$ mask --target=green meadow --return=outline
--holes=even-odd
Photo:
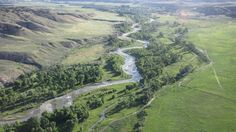
[[[185,20],[165,17],[163,21],[170,20],[176,20],[188,27],[189,31],[187,39],[195,44],[199,48],[209,55],[211,62],[211,64],[203,65],[195,69],[195,71],[183,79],[173,85],[167,86],[160,90],[156,95],[156,99],[147,110],[148,113],[143,130],[146,131],[162,131],[169,132],[167,131],[186,132],[192,131],[197,132],[231,132],[236,131],[236,88],[234,84],[235,83],[236,69],[236,40],[235,36],[236,32],[236,20],[224,18],[204,19],[203,20],[189,19]],[[160,20],[162,20],[161,16]]]

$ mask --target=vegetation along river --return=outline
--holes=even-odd
[[[91,91],[97,89],[113,85],[131,82],[139,82],[142,78],[136,67],[135,62],[135,57],[132,56],[126,53],[127,50],[135,49],[140,48],[146,48],[149,42],[140,40],[135,40],[141,43],[143,43],[143,46],[139,46],[124,48],[120,48],[115,51],[115,53],[125,58],[125,62],[122,68],[125,73],[131,76],[131,78],[130,79],[114,81],[106,81],[99,83],[97,83],[80,88],[64,95],[47,101],[41,104],[40,107],[32,109],[21,115],[19,114],[13,115],[11,116],[15,118],[9,119],[0,119],[0,124],[9,124],[13,123],[17,121],[25,121],[32,117],[40,116],[43,112],[47,111],[48,112],[52,112],[56,109],[60,109],[64,107],[67,107],[72,105],[74,99],[80,95]],[[120,39],[127,39],[125,40],[132,39],[128,37],[130,34],[138,32],[141,28],[139,24],[137,23],[136,23],[132,25],[132,31],[125,33],[120,36]],[[149,21],[151,22],[154,20],[152,19]]]

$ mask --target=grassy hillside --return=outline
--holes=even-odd
[[[97,44],[99,45],[95,45],[87,47],[76,49],[71,52],[69,56],[66,57],[66,59],[64,59],[62,63],[65,64],[70,65],[68,64],[83,63],[88,63],[92,61],[96,60],[100,57],[102,56],[105,51],[105,48],[103,44]]]
[[[236,91],[234,83],[236,74],[235,67],[236,60],[235,47],[236,40],[234,36],[236,29],[236,25],[235,20],[231,20],[223,18],[217,18],[213,19],[202,20],[184,19],[186,20],[176,19],[185,24],[189,29],[188,39],[201,49],[208,53],[211,63],[195,70],[195,72],[191,74],[184,79],[173,85],[167,86],[156,94],[157,98],[153,103],[149,109],[147,109],[148,115],[143,130],[148,131],[190,131],[219,132],[225,131],[232,132],[236,130],[236,97],[235,95]],[[171,20],[166,17],[163,18],[166,20]]]
[[[73,49],[79,49],[87,45],[100,44],[104,42],[103,38],[116,32],[113,26],[116,22],[114,21],[124,21],[126,18],[120,17],[113,13],[105,12],[82,8],[78,6],[60,5],[49,4],[45,7],[32,3],[24,7],[16,7],[2,8],[0,12],[0,35],[1,39],[0,44],[0,53],[4,55],[4,58],[1,54],[1,70],[0,75],[5,80],[10,80],[18,76],[24,72],[27,72],[25,66],[21,65],[44,66],[48,66],[57,63],[59,63],[68,56],[73,56],[77,50]],[[7,63],[12,63],[13,67],[5,67]],[[16,74],[9,74],[12,70]],[[104,19],[106,21],[99,21]],[[72,63],[78,63],[77,61]],[[26,4],[20,5],[25,6]],[[72,53],[72,55],[68,54]],[[13,65],[17,64],[17,66]]]

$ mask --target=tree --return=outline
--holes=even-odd
[[[65,128],[64,131],[67,132],[71,132],[72,131],[75,124],[76,124],[76,120],[70,119],[72,120],[67,120],[65,124]]]
[[[88,100],[87,103],[88,107],[91,109],[95,109],[103,105],[104,101],[103,98],[98,98],[94,96]]]
[[[145,120],[145,116],[147,116],[147,115],[146,111],[142,110],[143,111],[140,111],[137,115],[138,120],[143,121]]]
[[[36,117],[32,117],[34,118],[31,118],[25,122],[24,121],[23,125],[18,127],[19,131],[20,132],[31,131],[42,130],[42,128],[40,126],[40,120]]]

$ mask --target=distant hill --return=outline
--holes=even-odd
[[[61,1],[59,2],[66,1],[64,2],[72,1],[85,2],[106,2],[119,3],[126,3],[136,1],[138,0],[50,0],[56,2],[57,1]]]
[[[54,2],[67,2],[71,1],[86,2],[105,2],[120,3],[138,2],[142,2],[146,3],[151,2],[214,2],[212,3],[217,2],[236,2],[235,0],[0,0],[0,4],[6,4],[18,2],[25,1],[44,1],[51,2],[49,1]]]
[[[199,2],[235,2],[235,0],[186,0],[186,1]]]
[[[217,2],[236,2],[235,0],[139,0],[137,1],[144,2],[208,2],[212,3]]]
[[[14,2],[10,0],[0,0],[0,5],[6,4],[10,4]]]
[[[139,0],[0,0],[0,3],[4,3],[15,2],[30,1],[38,1],[36,2],[41,1],[48,1],[46,2],[51,1],[64,1],[65,2],[72,1],[87,2],[111,2],[118,3],[122,2],[123,3],[128,2],[137,1]]]

